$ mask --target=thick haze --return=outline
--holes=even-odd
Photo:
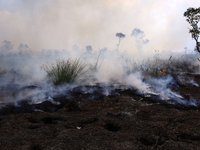
[[[194,49],[195,43],[188,32],[189,24],[185,21],[186,19],[182,14],[190,7],[200,7],[200,1],[194,0],[33,0],[0,0],[0,46],[3,45],[4,40],[10,41],[16,50],[20,43],[26,44],[33,50],[37,51],[43,49],[66,49],[71,50],[74,44],[77,44],[82,50],[85,46],[90,45],[96,50],[106,47],[111,50],[116,49],[119,39],[115,36],[119,31],[127,36],[121,41],[119,48],[120,52],[126,50],[130,52],[134,52],[138,50],[133,36],[131,36],[132,31],[136,28],[143,30],[146,38],[150,42],[143,47],[143,51],[165,50],[170,51],[177,51],[184,50],[184,47],[188,47],[188,49]]]

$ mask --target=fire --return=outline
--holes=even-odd
[[[161,75],[165,76],[166,74],[165,70],[162,68],[160,70]]]
[[[182,80],[184,81],[180,81],[181,84],[186,84],[186,81]]]

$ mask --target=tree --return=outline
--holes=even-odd
[[[0,51],[7,52],[5,51],[9,51],[13,49],[13,46],[10,41],[4,40],[3,43],[4,45],[0,47]]]
[[[125,37],[125,34],[121,33],[116,33],[116,36],[119,37],[119,44],[121,40],[121,39]]]
[[[145,36],[144,31],[141,30],[137,28],[133,28],[135,29],[133,30],[131,36],[134,36],[137,47],[139,52],[141,53],[142,51],[142,46],[150,42],[149,41],[148,39],[144,39]]]
[[[200,33],[200,27],[199,29],[198,24],[200,20],[200,7],[198,8],[193,8],[191,7],[187,9],[188,10],[184,12],[184,16],[187,17],[186,21],[192,26],[191,30],[189,27],[189,33],[191,33],[193,39],[195,39],[196,43],[196,47],[195,51],[196,49],[200,54],[200,45],[198,41],[198,40]]]
[[[88,54],[91,54],[93,50],[91,45],[87,45],[89,46],[86,46],[86,50]]]
[[[119,44],[118,43],[117,46],[117,51],[119,48],[119,46],[122,38],[123,39],[126,35],[122,33],[116,33],[116,35],[119,39]]]

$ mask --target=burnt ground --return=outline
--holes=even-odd
[[[63,105],[56,108],[58,109],[53,112],[47,112],[48,110],[40,112],[36,112],[28,111],[28,108],[33,109],[29,106],[21,112],[17,109],[10,106],[0,111],[1,115],[0,122],[0,149],[3,150],[72,150],[80,149],[89,150],[100,150],[137,150],[148,149],[185,150],[200,149],[200,112],[199,107],[183,108],[168,104],[159,104],[143,97],[128,92],[125,94],[110,96],[100,96],[93,100],[85,101],[77,100],[82,95],[80,93],[70,99],[66,96],[59,98]],[[200,88],[189,84],[181,83],[177,87],[173,87],[173,89],[183,95],[198,99],[200,99]],[[193,75],[194,80],[200,84],[200,75]],[[37,107],[51,107],[47,102]]]

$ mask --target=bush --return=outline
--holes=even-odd
[[[81,75],[81,71],[82,72],[86,65],[82,63],[79,59],[71,60],[73,59],[69,59],[65,60],[65,59],[60,60],[61,59],[57,60],[55,64],[52,63],[44,64],[42,68],[46,71],[48,75],[55,85],[58,85],[64,83],[70,83],[74,82],[75,78],[76,78]]]
[[[6,74],[8,71],[5,69],[1,69],[0,67],[0,76]]]

